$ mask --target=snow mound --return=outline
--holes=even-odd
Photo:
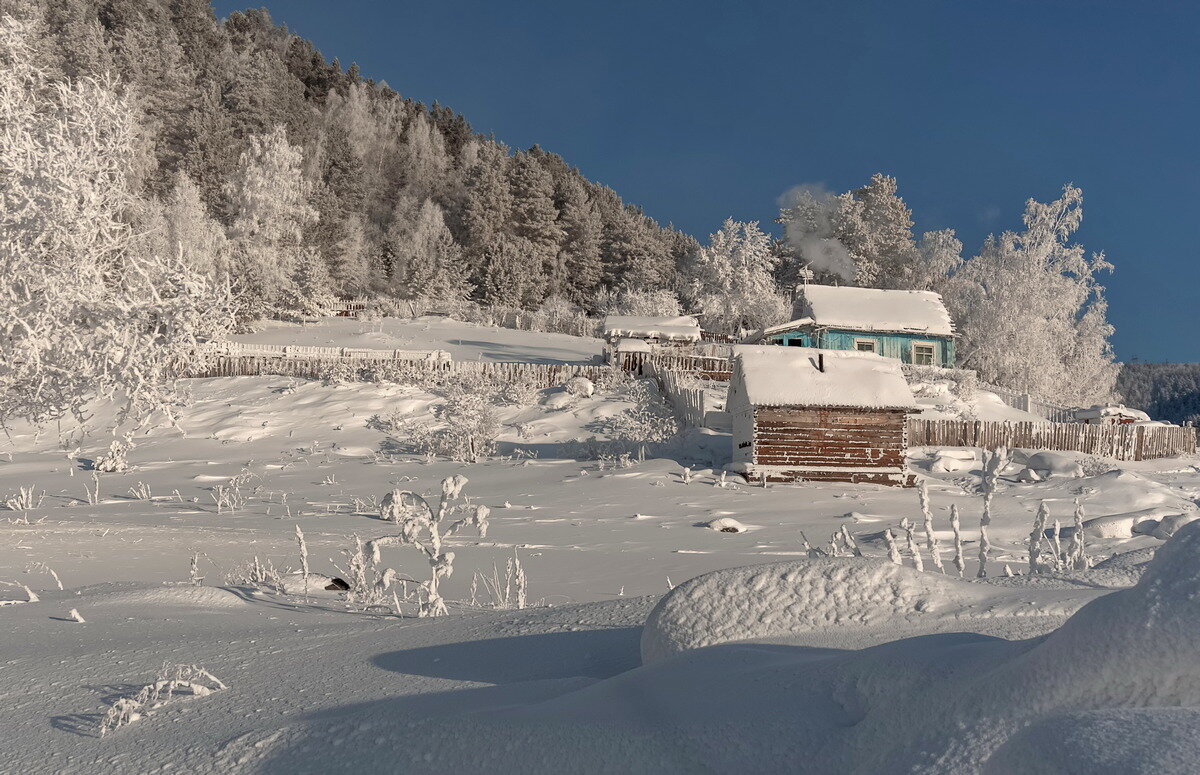
[[[984,772],[988,775],[999,775],[1019,772],[1028,775],[1056,775],[1060,773],[1121,773],[1125,775],[1154,775],[1194,771],[1200,759],[1200,739],[1194,733],[1200,726],[1200,708],[1147,708],[1072,712],[1052,715],[1035,722],[1009,739],[988,761]]]
[[[972,449],[956,449],[946,448],[935,450],[929,471],[936,473],[971,471],[977,463],[976,452]]]
[[[205,586],[185,586],[179,585],[147,588],[91,595],[84,595],[88,608],[115,607],[139,607],[213,609],[225,609],[238,608],[248,605],[247,601],[237,593],[225,588]]]
[[[1026,469],[1035,472],[1039,479],[1045,479],[1059,477],[1080,478],[1084,476],[1084,472],[1080,463],[1071,457],[1060,453],[1043,451],[1030,455],[1026,463]]]
[[[741,533],[747,530],[747,526],[732,518],[726,517],[722,517],[703,524],[704,526],[714,531],[730,533]]]
[[[851,624],[868,624],[898,615],[932,611],[963,582],[878,560],[854,558],[822,558],[728,569],[702,575],[677,586],[660,601],[646,621],[641,644],[643,662],[647,664],[681,652],[719,643],[767,637],[815,628]]]

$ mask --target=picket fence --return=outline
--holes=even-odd
[[[704,379],[727,382],[732,377],[731,362],[728,357],[706,356],[657,352],[621,352],[619,365],[624,371],[643,376],[651,376],[653,370],[664,371],[679,371]]]
[[[1051,422],[1060,423],[1068,423],[1074,420],[1074,408],[1039,398],[1026,393],[1019,393],[999,386],[984,382],[980,382],[976,384],[980,389],[994,393],[1009,406],[1042,417]]]
[[[611,374],[611,367],[587,364],[542,364],[519,362],[460,361],[438,360],[382,360],[377,358],[268,356],[247,354],[229,355],[217,354],[194,366],[188,377],[281,376],[318,380],[338,373],[350,381],[377,378],[389,381],[416,382],[426,378],[481,377],[510,382],[519,381],[530,383],[539,389],[561,385],[575,376],[582,376],[595,381]]]
[[[678,420],[684,427],[693,428],[704,427],[706,412],[704,391],[696,387],[689,387],[684,384],[684,378],[677,372],[649,364],[649,374],[655,378],[665,399],[670,403]]]
[[[306,359],[307,358],[330,359],[343,359],[365,361],[401,361],[424,362],[434,364],[451,362],[451,354],[444,350],[415,350],[279,345],[248,343],[226,341],[209,344],[209,351],[217,355],[233,356],[237,357],[250,356]]]
[[[1197,451],[1197,429],[1193,427],[1116,425],[1093,425],[1074,423],[937,420],[910,418],[908,422],[908,442],[910,446],[958,446],[987,448],[1004,447],[1060,451],[1073,451],[1122,460],[1143,460],[1192,454]]]

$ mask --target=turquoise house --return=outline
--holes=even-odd
[[[955,363],[953,323],[939,295],[933,292],[816,285],[805,285],[798,289],[793,312],[796,319],[784,324],[765,329],[758,337],[758,341],[768,344],[870,352],[912,364],[952,368]]]

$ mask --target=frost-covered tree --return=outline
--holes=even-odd
[[[650,290],[637,290],[623,289],[615,292],[603,287],[596,295],[596,307],[599,314],[605,315],[610,314],[644,316],[678,316],[683,314],[679,299],[674,292],[668,289]]]
[[[523,254],[529,279],[524,285],[523,303],[530,308],[536,307],[548,295],[560,295],[565,291],[566,279],[565,267],[557,263],[564,236],[554,201],[553,179],[541,165],[537,155],[531,153],[517,153],[510,167],[510,181],[513,211],[511,217],[512,232],[516,238],[519,251]]]
[[[218,334],[228,321],[228,306],[218,288],[173,256],[149,252],[126,218],[140,208],[130,176],[138,153],[135,111],[108,77],[52,82],[36,63],[27,23],[0,18],[0,279],[0,423],[20,418],[40,422],[84,414],[87,401],[97,397],[118,402],[118,420],[146,421],[157,410],[169,411],[174,399],[171,380],[200,359],[200,340]]]
[[[1050,203],[1027,201],[1023,233],[1006,232],[988,239],[981,253],[962,268],[947,299],[960,331],[958,355],[962,365],[978,370],[984,380],[1070,404],[1087,405],[1110,398],[1118,371],[1108,339],[1113,330],[1105,318],[1106,305],[1096,274],[1112,268],[1101,253],[1087,256],[1082,246],[1068,242],[1082,221],[1082,191],[1068,184],[1059,199]]]
[[[232,245],[232,270],[245,304],[253,314],[261,314],[273,308],[286,308],[288,299],[294,296],[294,280],[302,251],[304,229],[317,218],[317,212],[307,203],[311,186],[302,174],[302,151],[288,142],[286,129],[279,124],[269,134],[251,137],[249,147],[242,153],[238,173],[227,189],[234,216],[229,235]]]
[[[554,267],[565,275],[560,279],[553,275],[548,283],[553,293],[563,293],[577,304],[583,304],[591,301],[602,278],[603,268],[601,246],[603,223],[595,206],[589,199],[582,184],[577,180],[571,179],[562,187],[559,224],[565,237]]]
[[[201,190],[186,173],[181,171],[177,174],[174,187],[164,204],[162,212],[164,225],[166,250],[178,251],[185,264],[197,271],[215,278],[223,278],[228,272],[228,242],[224,231],[210,214],[203,200]]]
[[[789,311],[787,302],[777,291],[773,274],[776,261],[771,238],[760,230],[757,222],[741,223],[728,218],[720,230],[710,236],[710,244],[699,251],[691,270],[690,296],[709,329],[736,333],[740,330],[759,328],[785,321]]]
[[[408,283],[412,297],[440,301],[465,299],[468,291],[467,279],[464,273],[462,249],[454,240],[445,222],[442,210],[433,200],[426,200],[422,205],[411,238]]]

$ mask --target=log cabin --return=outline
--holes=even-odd
[[[756,482],[764,477],[771,482],[821,481],[913,486],[913,477],[906,472],[907,414],[915,409],[915,402],[898,361],[865,352],[746,345],[733,347],[733,372],[726,406],[732,421],[733,460],[728,469]]]

